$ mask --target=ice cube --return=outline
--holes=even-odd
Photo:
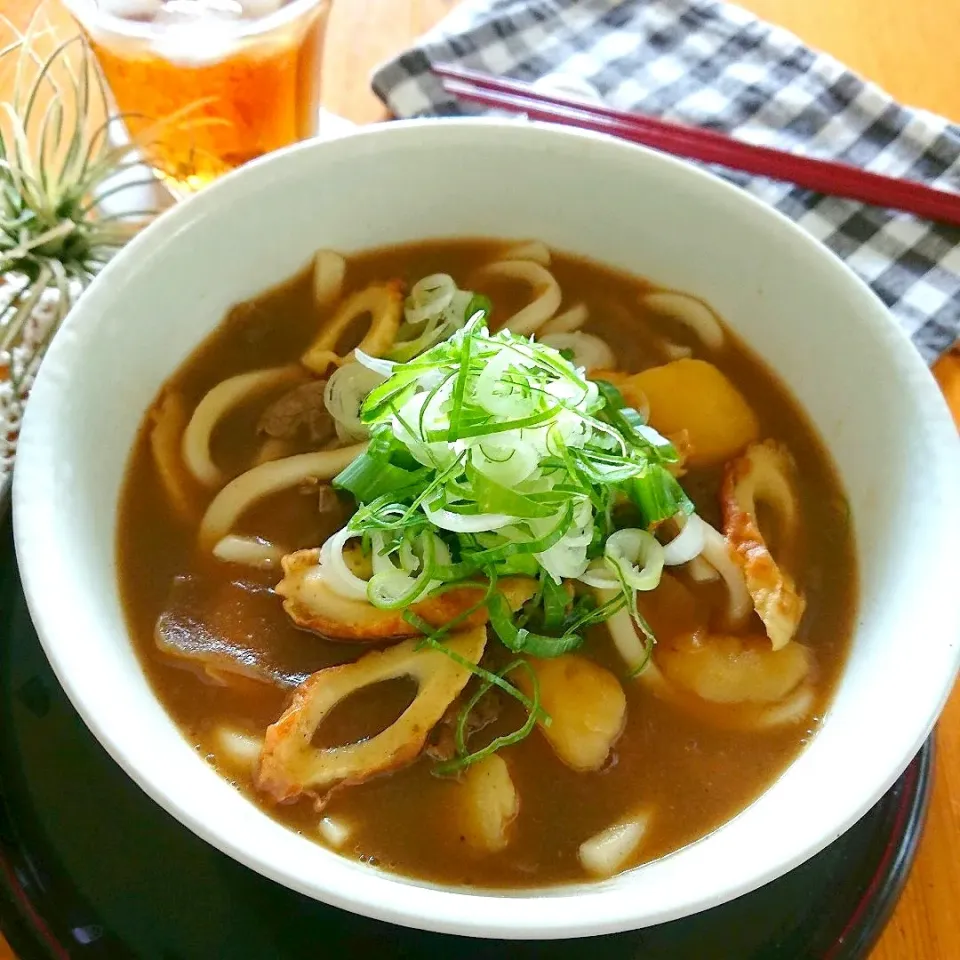
[[[146,21],[153,20],[160,12],[163,6],[164,0],[99,0],[98,9],[107,15],[123,19]]]
[[[194,26],[212,21],[237,20],[243,15],[243,8],[237,0],[166,0],[154,18],[156,25],[167,27]]]
[[[241,4],[244,18],[249,19],[258,19],[263,18],[272,14],[279,10],[284,4],[286,0],[241,0]]]
[[[190,67],[202,66],[222,61],[236,51],[236,39],[233,26],[241,21],[242,9],[237,0],[167,0],[161,13],[154,21],[157,31],[151,45],[157,54],[172,63]]]

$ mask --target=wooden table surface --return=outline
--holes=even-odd
[[[960,59],[955,52],[960,43],[960,0],[929,0],[925,3],[910,3],[905,0],[743,0],[742,6],[792,30],[812,44],[829,51],[907,103],[933,110],[960,121]],[[937,732],[937,765],[932,806],[919,854],[903,896],[870,960],[951,960],[960,954],[960,691],[958,687],[944,713]],[[368,75],[375,65],[410,43],[456,5],[457,0],[338,0],[329,21],[324,78],[324,107],[360,124],[385,118],[384,110],[368,88]],[[960,353],[943,359],[934,370],[960,426]],[[17,23],[24,23],[36,0],[0,0],[0,11]],[[12,960],[12,955],[0,937],[0,960]]]

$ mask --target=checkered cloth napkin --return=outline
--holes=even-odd
[[[930,113],[905,107],[828,56],[806,47],[791,33],[763,22],[741,8],[712,0],[467,0],[413,48],[374,71],[373,88],[396,117],[449,116],[483,112],[452,100],[429,72],[430,62],[454,63],[531,83],[552,73],[593,85],[608,105],[729,133],[745,141],[818,157],[836,159],[880,173],[919,180],[945,189],[960,189],[960,127]],[[785,184],[715,168],[716,172],[782,211],[848,263],[888,306],[929,363],[948,348],[960,334],[960,229],[934,224],[909,215],[824,196]]]

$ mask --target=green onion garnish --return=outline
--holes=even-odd
[[[407,608],[403,616],[424,635],[423,643],[452,655],[442,640],[479,606],[486,606],[493,632],[510,651],[546,659],[580,648],[586,630],[626,607],[650,649],[654,637],[637,609],[636,593],[656,587],[663,564],[663,549],[652,533],[665,519],[692,513],[694,507],[668,468],[680,459],[672,444],[647,425],[610,383],[590,381],[562,352],[506,331],[488,332],[489,301],[457,291],[447,275],[436,275],[416,289],[411,336],[394,352],[393,363],[356,356],[388,377],[368,394],[359,413],[372,438],[367,451],[333,481],[357,499],[358,509],[337,542],[359,537],[372,551],[373,572],[366,595],[375,606],[398,609],[439,591],[483,577],[487,588],[478,604],[442,628],[436,630]],[[463,663],[482,681],[457,720],[457,757],[439,768],[452,773],[527,735],[542,715],[535,676],[531,700],[505,678],[512,670],[533,668],[521,658],[496,675],[474,664]],[[471,754],[463,738],[467,715],[493,685],[521,702],[529,714],[523,727]],[[496,587],[497,578],[518,574],[537,579],[536,595],[515,613]],[[420,349],[439,330],[452,328],[447,338]],[[443,309],[446,320],[431,327],[430,311]],[[625,515],[640,519],[621,530],[617,520]],[[610,592],[601,604],[588,587]]]
[[[520,742],[531,733],[538,719],[549,726],[550,718],[540,709],[539,682],[535,672],[527,661],[519,659],[510,663],[504,669],[484,680],[460,711],[455,730],[456,757],[440,763],[434,769],[435,773],[442,776],[459,773],[468,766],[489,756],[502,748]],[[465,729],[469,715],[481,698],[487,694],[494,685],[503,688],[497,681],[503,681],[507,674],[518,668],[526,669],[530,678],[532,691],[532,698],[525,721],[516,731],[496,737],[486,747],[469,753],[465,741]],[[518,697],[519,689],[509,684],[511,694]]]

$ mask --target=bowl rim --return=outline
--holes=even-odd
[[[34,473],[45,468],[42,444],[23,440],[44,434],[44,422],[55,415],[58,387],[45,378],[42,366],[36,382],[24,420],[20,444],[23,454],[14,477],[12,497],[16,551],[29,610],[48,660],[79,715],[116,762],[158,804],[208,843],[267,877],[307,895],[372,918],[438,932],[493,938],[552,938],[590,936],[664,922],[708,908],[751,891],[804,862],[853,825],[894,782],[927,737],[951,690],[944,680],[939,702],[930,703],[924,727],[917,730],[915,749],[887,767],[887,775],[860,794],[861,800],[834,816],[818,841],[750,876],[728,882],[719,894],[684,902],[679,908],[640,918],[628,904],[607,896],[611,888],[604,883],[520,891],[517,896],[415,885],[416,897],[400,896],[401,887],[411,888],[407,879],[371,870],[360,896],[345,895],[337,888],[336,868],[327,876],[307,877],[252,850],[214,819],[198,819],[168,794],[162,782],[141,772],[137,760],[100,721],[92,691],[71,677],[59,652],[65,638],[47,600],[42,551],[30,549],[35,533],[45,526],[27,495]],[[112,283],[122,283],[126,266],[238,197],[248,197],[291,157],[322,151],[346,141],[382,140],[381,151],[407,139],[441,137],[475,129],[481,137],[499,138],[508,150],[516,134],[561,149],[583,146],[646,157],[647,162],[669,168],[676,177],[701,184],[753,209],[776,232],[789,232],[858,295],[864,309],[889,341],[890,349],[911,373],[915,404],[926,412],[931,430],[943,436],[957,436],[949,410],[918,352],[872,291],[851,269],[792,221],[757,198],[691,164],[603,135],[545,124],[485,117],[408,120],[359,128],[331,141],[314,140],[301,143],[257,160],[229,174],[188,201],[172,207],[122,250],[97,278],[65,322],[67,330],[83,322],[85,313],[97,303],[97,292]],[[960,443],[953,449],[945,444],[936,456],[943,476],[951,474],[960,490]],[[943,611],[960,636],[960,595],[944,600]],[[57,335],[47,357],[70,356],[69,338]],[[477,907],[492,898],[499,902],[494,917]],[[954,529],[960,529],[960,501],[951,505]],[[563,911],[557,904],[571,904],[576,898],[583,908]],[[959,647],[953,655],[954,672],[960,664]]]

